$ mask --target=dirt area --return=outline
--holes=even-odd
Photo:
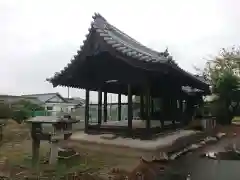
[[[3,135],[3,140],[0,145],[0,176],[8,176],[18,174],[22,177],[24,176],[28,176],[31,174],[36,174],[36,169],[31,169],[31,159],[32,143],[30,135],[30,129],[28,125],[24,124],[20,125],[11,120],[10,120],[4,128]],[[72,148],[80,154],[80,162],[76,162],[77,165],[66,170],[66,166],[64,170],[65,171],[70,173],[74,172],[87,171],[90,173],[101,175],[102,178],[108,178],[108,174],[113,167],[117,167],[127,169],[131,169],[138,164],[139,160],[104,153],[104,151],[101,152],[87,149],[83,147],[78,143],[73,144],[64,142],[62,147]],[[48,171],[53,171],[54,169],[60,167],[49,167],[49,164],[43,163],[48,157],[49,149],[50,147],[47,141],[41,141],[40,152],[40,164],[38,168],[41,168]]]
[[[30,153],[31,151],[31,140],[29,128],[27,125],[20,125],[13,121],[9,121],[3,130],[3,140],[1,143],[0,159],[1,158],[6,158],[10,161],[16,161],[26,154]]]
[[[110,147],[106,150],[104,146],[99,146],[98,149],[94,148],[90,149],[86,144],[82,144],[78,142],[74,141],[67,141],[62,143],[61,142],[61,147],[72,148],[80,154],[80,161],[76,163],[77,165],[68,169],[61,167],[61,172],[69,173],[86,171],[92,174],[98,174],[99,179],[107,179],[109,176],[109,172],[113,169],[121,169],[124,173],[136,171],[136,167],[138,167],[140,163],[140,159],[135,157],[130,157],[123,154],[128,154],[127,148],[122,155],[111,153],[105,153],[108,152],[115,151],[115,149],[109,149]],[[30,133],[28,125],[24,124],[20,125],[13,121],[9,121],[3,132],[3,140],[0,144],[0,169],[1,175],[12,174],[23,174],[24,176],[29,175],[32,170],[30,167],[31,157],[31,149],[32,147]],[[224,132],[228,134],[228,136],[240,135],[240,126],[233,125],[229,126],[217,126],[217,131]],[[41,151],[40,149],[41,161],[47,159],[49,151],[49,145],[47,141],[41,143]],[[48,173],[54,171],[60,167],[51,167],[47,164],[42,163],[39,167],[45,170],[47,169]],[[148,164],[146,167],[149,169]],[[35,169],[34,171],[35,175],[36,173]]]
[[[107,173],[108,172],[113,168],[119,168],[127,171],[131,171],[134,168],[139,164],[140,158],[132,157],[126,155],[125,156],[123,152],[121,156],[119,153],[115,154],[114,151],[116,151],[117,150],[113,147],[107,147],[107,151],[108,153],[106,153],[104,149],[104,146],[101,146],[91,149],[87,146],[89,145],[81,144],[78,142],[74,141],[70,141],[66,143],[64,143],[63,147],[70,147],[72,148],[81,154],[85,154],[85,156],[87,156],[91,157],[92,160],[95,161],[99,162],[101,167],[99,170],[99,172],[103,173]],[[128,153],[126,149],[125,154]],[[112,152],[114,153],[110,153],[108,152]]]

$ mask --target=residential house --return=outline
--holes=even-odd
[[[24,95],[21,97],[32,97],[36,98],[41,101],[46,110],[52,112],[52,115],[56,114],[59,112],[71,112],[75,107],[80,105],[83,104],[83,99],[79,100],[72,98],[66,98],[62,97],[59,93],[46,93],[42,94],[38,94]]]

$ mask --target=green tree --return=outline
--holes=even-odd
[[[18,108],[22,108],[27,109],[32,111],[36,110],[34,111],[38,110],[41,111],[39,110],[44,110],[44,106],[43,108],[41,105],[30,102],[32,101],[26,100],[22,99],[24,100],[20,100],[14,103],[13,106],[13,107]]]
[[[221,49],[219,55],[218,55],[212,59],[208,60],[203,70],[199,69],[197,69],[209,82],[213,88],[214,89],[217,82],[225,73],[228,73],[233,74],[238,77],[240,76],[240,48],[233,46],[233,47],[229,49],[224,49],[226,48]]]
[[[233,117],[235,113],[235,111],[239,106],[239,95],[240,65],[240,48],[233,47],[229,49],[222,49],[219,54],[219,55],[212,59],[213,60],[208,60],[204,69],[201,73],[207,79],[211,86],[213,93],[218,95],[219,99],[214,102],[212,106],[213,114],[216,115],[218,122],[223,123],[230,124]]]
[[[25,100],[21,100],[16,102],[12,105],[13,109],[13,113],[12,118],[13,119],[18,123],[22,123],[25,120],[31,117],[33,111],[38,111],[43,110],[45,109],[41,106],[37,104],[32,103],[31,101]]]

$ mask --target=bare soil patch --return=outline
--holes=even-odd
[[[26,177],[33,179],[40,177],[46,179],[51,179],[58,176],[63,179],[64,178],[72,176],[78,176],[82,179],[89,179],[91,175],[96,179],[105,179],[109,178],[109,171],[114,167],[122,169],[127,169],[129,170],[135,167],[140,160],[126,158],[119,156],[104,153],[104,149],[102,152],[91,150],[83,148],[79,143],[63,143],[63,148],[72,148],[79,153],[80,157],[78,161],[69,161],[72,163],[62,163],[56,166],[50,166],[47,162],[48,157],[49,153],[49,145],[47,141],[41,141],[40,152],[40,162],[38,168],[32,168],[31,166],[32,142],[30,134],[30,130],[29,125],[25,124],[18,124],[14,121],[10,120],[4,128],[3,135],[3,140],[0,146],[0,176],[8,177],[11,179],[23,179]]]

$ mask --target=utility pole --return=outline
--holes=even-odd
[[[68,88],[68,100],[69,98],[69,86]]]

